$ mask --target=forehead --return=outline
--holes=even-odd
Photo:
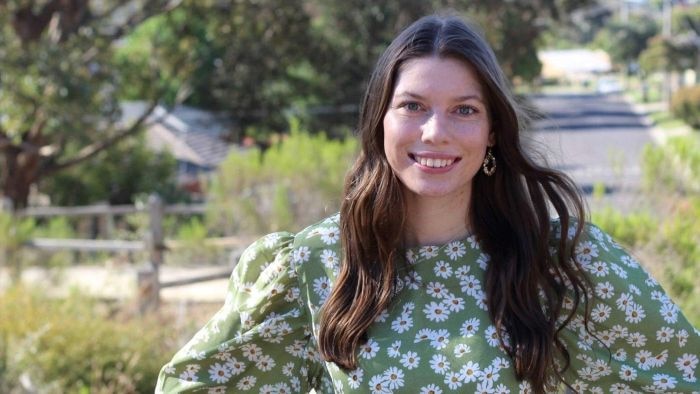
[[[397,70],[394,88],[394,94],[405,89],[438,90],[447,92],[468,90],[472,93],[482,93],[482,85],[475,69],[471,64],[464,60],[453,57],[430,56],[409,59],[402,63]]]

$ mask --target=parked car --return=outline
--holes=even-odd
[[[606,94],[621,93],[623,90],[623,84],[619,79],[615,77],[610,76],[608,77],[603,77],[599,78],[596,84],[596,92],[599,94]]]

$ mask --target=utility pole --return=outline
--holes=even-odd
[[[672,0],[663,0],[662,11],[662,35],[665,40],[670,40],[672,36],[672,30],[671,26],[672,22],[672,9],[673,7]],[[664,76],[663,99],[666,110],[670,110],[670,103],[672,91],[671,82],[671,73],[667,65],[664,71]]]

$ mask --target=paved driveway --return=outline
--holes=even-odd
[[[534,132],[526,133],[526,144],[537,151],[542,153],[550,165],[569,174],[586,193],[592,207],[608,204],[612,204],[616,207],[625,210],[643,203],[639,193],[642,182],[641,157],[645,145],[653,142],[651,135],[651,129],[643,115],[636,113],[631,105],[618,95],[574,94],[531,96],[531,102],[546,115],[544,119],[534,122]],[[591,193],[594,186],[599,184],[605,186],[606,196],[602,201],[593,201]]]

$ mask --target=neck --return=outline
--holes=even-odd
[[[469,209],[468,198],[434,198],[412,195],[407,197],[407,223],[405,237],[405,247],[435,245],[441,245],[457,239],[463,238],[470,232],[468,219]]]

